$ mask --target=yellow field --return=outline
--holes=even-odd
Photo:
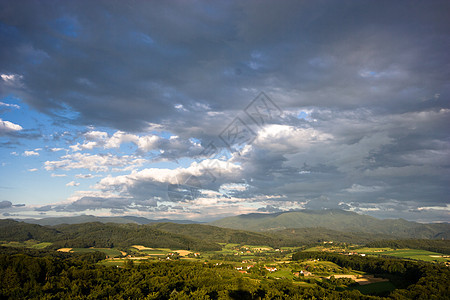
[[[176,251],[172,251],[177,253],[181,256],[186,256],[191,253],[193,253],[192,251],[184,250],[174,250]]]
[[[149,248],[141,245],[134,245],[130,247],[133,247],[139,250],[139,251],[146,250],[153,250],[153,248]]]
[[[68,252],[72,251],[72,248],[61,248],[56,251],[63,252]]]

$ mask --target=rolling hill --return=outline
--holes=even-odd
[[[293,211],[270,214],[260,213],[256,213],[224,218],[210,223],[209,225],[235,229],[242,229],[254,231],[267,232],[282,230],[290,228],[301,228],[322,227],[327,229],[345,232],[358,232],[387,235],[397,238],[403,238],[446,239],[450,238],[450,224],[446,223],[436,224],[422,224],[401,219],[391,219],[383,220],[368,216],[342,210],[302,210],[300,211]]]
[[[328,241],[363,244],[374,241],[379,241],[393,238],[391,235],[350,232],[343,232],[319,227],[311,228],[293,228],[274,231],[262,232],[257,232],[224,228],[209,225],[199,224],[186,224],[160,223],[158,224],[152,224],[152,227],[162,231],[181,234],[203,240],[220,243],[234,243],[252,245],[269,245],[273,247],[288,246],[300,246],[319,242]]]
[[[274,245],[280,243],[280,239],[268,234],[248,231],[231,229],[201,224],[186,224],[164,223],[150,224],[151,227],[165,232],[176,233],[207,241],[219,243],[233,243],[255,245]]]
[[[50,246],[55,249],[64,247],[75,248],[100,247],[128,247],[135,244],[140,244],[150,247],[156,247],[180,249],[207,250],[219,250],[222,248],[217,244],[212,242],[174,233],[159,230],[148,225],[130,224],[98,223],[100,222],[77,224],[66,224],[54,226],[44,226],[9,220],[0,220],[0,241],[19,241],[36,240],[54,243]]]

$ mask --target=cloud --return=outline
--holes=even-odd
[[[65,177],[68,175],[64,174],[57,174],[53,173],[52,172],[51,177]]]
[[[73,187],[78,186],[81,184],[74,181],[72,181],[68,183],[67,182],[66,186],[72,186]]]
[[[280,208],[272,206],[273,205],[268,205],[265,207],[261,207],[256,210],[259,212],[265,212],[272,213],[280,212],[284,211],[280,209]]]
[[[86,179],[90,178],[97,177],[96,175],[88,174],[79,174],[75,175],[75,178]]]
[[[84,169],[96,172],[106,172],[112,169],[119,169],[126,170],[133,169],[143,164],[147,160],[130,155],[116,156],[109,153],[107,154],[96,154],[92,155],[87,153],[75,153],[73,154],[68,154],[61,157],[61,160],[53,161],[46,161],[44,164],[46,171],[61,170]]]
[[[11,108],[20,109],[20,106],[16,104],[12,104],[6,103],[0,101],[0,107],[2,107],[2,106],[7,108]]]
[[[35,211],[44,212],[45,212],[49,211],[53,209],[52,205],[47,205],[43,206],[34,208]]]
[[[4,200],[5,201],[0,201],[0,209],[4,209],[12,207],[12,202]]]
[[[27,170],[30,172],[35,172],[39,170],[36,168],[32,168]]]
[[[26,156],[28,157],[29,156],[39,156],[40,154],[38,152],[30,150],[26,150],[28,151],[23,151],[25,152],[21,155]]]
[[[9,121],[3,121],[0,117],[0,136],[6,135],[10,133],[12,133],[23,130],[22,126],[13,123]]]
[[[23,76],[22,75],[14,74],[1,74],[0,76],[3,81],[4,81],[6,85],[15,86],[19,86],[21,85],[21,81],[23,78]]]
[[[424,1],[411,6],[396,2],[359,3],[315,2],[230,1],[211,4],[177,2],[169,6],[163,3],[89,3],[81,1],[65,2],[55,8],[49,3],[29,3],[26,7],[12,0],[0,3],[2,31],[0,97],[15,95],[27,105],[51,118],[53,124],[78,128],[76,133],[58,136],[65,141],[66,155],[46,161],[43,166],[49,171],[124,172],[119,176],[111,175],[101,179],[90,194],[77,194],[72,209],[99,207],[118,210],[133,208],[133,201],[157,200],[163,213],[176,213],[170,204],[185,205],[187,201],[174,197],[161,204],[161,199],[167,199],[167,185],[172,185],[174,194],[187,188],[174,182],[176,177],[184,184],[190,177],[199,190],[198,202],[214,205],[201,208],[203,213],[216,215],[276,208],[289,209],[301,206],[368,209],[379,215],[391,216],[395,210],[405,216],[443,216],[441,212],[416,210],[420,207],[437,207],[448,202],[449,186],[445,179],[450,177],[450,145],[449,141],[450,115],[448,73],[450,24],[445,13],[450,7],[448,2]],[[263,90],[284,113],[262,125],[249,118],[243,109]],[[238,117],[254,134],[254,140],[244,144],[238,153],[233,153],[218,136]],[[0,136],[15,137],[27,131],[19,125],[0,119]],[[225,204],[221,187],[245,183],[245,189],[229,190],[233,206]],[[215,180],[199,165],[217,163],[213,168]],[[216,148],[213,152],[222,158],[203,156],[211,142]],[[253,113],[264,113],[267,108],[261,103],[251,108]],[[183,205],[185,214],[191,216],[201,210]],[[0,103],[3,109],[18,108],[11,104]],[[166,163],[171,166],[155,167],[150,163]],[[145,209],[156,211],[154,206],[142,204]],[[58,143],[51,151],[63,151]]]

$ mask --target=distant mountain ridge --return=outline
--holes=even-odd
[[[273,214],[259,213],[255,213],[229,217],[214,221],[209,223],[210,225],[227,228],[255,231],[274,231],[292,228],[305,228],[318,227],[345,232],[364,232],[374,234],[382,234],[400,238],[450,239],[450,224],[446,223],[430,224],[422,224],[401,219],[388,219],[382,220],[366,215],[362,215],[352,212],[336,209],[328,209],[326,210],[304,210],[274,213]]]
[[[277,235],[283,235],[285,239],[290,239],[292,229],[303,229],[310,228],[306,231],[295,231],[296,240],[303,239],[298,234],[310,236],[309,241],[316,231],[323,237],[328,236],[339,235],[341,240],[348,240],[344,233],[351,233],[351,239],[358,237],[358,240],[364,240],[363,233],[367,234],[368,240],[377,240],[382,237],[390,239],[398,238],[431,239],[450,239],[450,223],[422,224],[401,219],[390,219],[382,220],[370,216],[337,209],[328,209],[324,210],[304,210],[274,213],[270,214],[264,213],[255,213],[224,218],[208,223],[203,223],[187,220],[177,220],[161,219],[153,220],[142,217],[132,216],[108,217],[100,217],[89,215],[70,217],[16,220],[22,222],[44,226],[55,226],[65,224],[79,224],[96,222],[103,223],[132,224],[140,225],[153,224],[164,224],[155,228],[177,233],[182,232],[191,236],[196,236],[200,232],[206,233],[206,227],[187,226],[183,227],[176,227],[166,223],[185,224],[202,224],[238,230],[271,233],[271,238]],[[226,237],[228,241],[230,232],[224,233],[211,228],[207,230],[212,235]],[[244,240],[256,238],[264,241],[263,236],[247,236]]]
[[[79,224],[92,222],[109,223],[125,224],[130,223],[143,225],[153,223],[164,223],[168,222],[182,224],[194,224],[201,223],[196,221],[186,220],[181,220],[159,219],[154,220],[143,217],[131,216],[109,217],[102,217],[90,215],[80,215],[82,216],[64,217],[51,217],[39,219],[34,219],[30,218],[26,219],[16,219],[16,221],[25,222],[31,224],[36,224],[44,226],[51,226],[65,224]]]

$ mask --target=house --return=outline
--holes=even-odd
[[[313,273],[307,271],[301,270],[300,273],[301,274],[305,276],[309,276]]]
[[[275,267],[266,267],[264,268],[270,272],[274,272],[277,271],[277,268]]]

